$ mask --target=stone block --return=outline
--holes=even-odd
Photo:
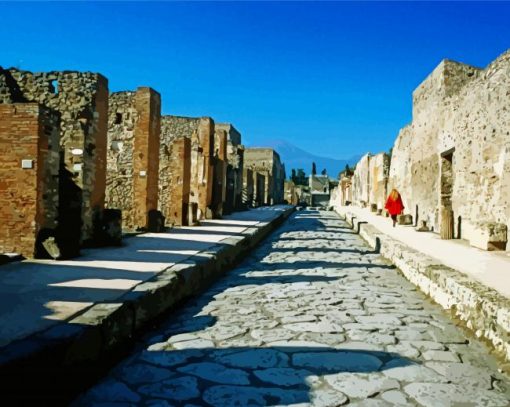
[[[398,215],[397,220],[399,225],[412,225],[412,215],[408,214],[401,214],[403,215]]]
[[[377,204],[370,204],[370,211],[373,212],[377,212],[378,208],[377,210]]]
[[[470,239],[470,245],[477,248],[490,251],[497,250],[505,250],[507,242],[507,227],[505,224],[488,222],[480,222],[473,225],[472,232]]]

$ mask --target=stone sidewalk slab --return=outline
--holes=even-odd
[[[467,327],[473,331],[477,337],[482,337],[489,341],[503,358],[510,361],[510,258],[506,252],[487,252],[471,247],[459,240],[442,240],[435,234],[415,231],[412,227],[400,226],[393,228],[389,218],[374,215],[367,209],[348,206],[334,208],[373,248],[380,250],[381,255],[393,262],[403,273],[406,277],[445,309],[450,310],[453,315],[461,319]]]
[[[122,247],[83,250],[80,257],[70,261],[30,260],[0,266],[0,377],[8,376],[11,367],[20,364],[45,363],[47,358],[54,359],[54,363],[72,366],[77,362],[97,360],[108,351],[131,339],[140,328],[185,298],[199,291],[241,258],[275,227],[285,220],[295,208],[289,206],[280,205],[231,214],[220,220],[206,220],[200,226],[175,228],[166,233],[145,233],[125,239]]]

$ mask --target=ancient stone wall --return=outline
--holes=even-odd
[[[199,122],[199,118],[192,118],[172,116],[162,116],[161,122],[160,159],[159,186],[159,208],[165,218],[168,226],[184,224],[182,219],[187,219],[187,214],[182,218],[183,209],[174,206],[181,196],[186,198],[186,209],[190,202],[192,157],[191,146],[192,140],[196,138]],[[195,170],[197,163],[197,149],[194,150],[193,157],[193,163]],[[178,141],[185,138],[189,141],[189,149],[185,144]],[[182,162],[175,162],[179,157],[183,158]]]
[[[400,132],[393,149],[388,188],[396,187],[401,193],[407,213],[411,213],[419,225],[425,220],[427,226],[437,232],[447,227],[453,228],[448,235],[469,240],[472,245],[485,249],[503,248],[507,239],[507,230],[510,225],[510,101],[508,94],[510,83],[510,51],[501,56],[483,70],[448,60],[442,62],[413,94],[413,122]]]
[[[257,187],[257,182],[254,178],[255,194],[255,201],[260,205],[269,205],[282,203],[284,199],[284,192],[285,170],[278,154],[273,149],[267,148],[247,148],[244,154],[244,167],[252,169],[253,173],[260,173],[264,178],[264,192],[260,194]]]
[[[42,240],[54,235],[57,225],[59,198],[59,114],[35,103],[24,103],[22,104],[0,104],[0,185],[0,221],[2,225],[0,229],[0,253],[13,252],[29,257],[39,256],[43,255]]]
[[[224,213],[230,213],[235,210],[242,209],[243,173],[244,147],[241,143],[241,134],[229,123],[215,124],[216,129],[226,130],[227,134],[227,184],[226,197],[224,205]]]
[[[376,208],[382,210],[384,209],[386,199],[388,194],[387,187],[388,178],[389,174],[390,158],[386,153],[380,153],[370,157],[369,165],[369,198],[368,202],[372,208]]]
[[[106,167],[107,116],[108,108],[108,80],[98,73],[68,71],[60,72],[35,73],[14,69],[4,70],[0,68],[0,103],[25,103],[34,102],[39,103],[59,113],[61,117],[60,126],[61,179],[60,210],[60,225],[64,227],[62,239],[67,243],[77,237],[84,241],[91,241],[100,228],[105,195]]]
[[[248,168],[243,168],[243,180],[242,199],[242,203],[247,206],[252,206],[254,201],[254,178],[253,171]]]
[[[129,230],[146,229],[148,225],[148,212],[158,208],[159,144],[159,137],[161,128],[160,119],[160,95],[152,89],[145,87],[141,87],[135,92],[119,92],[111,94],[109,104],[108,159],[108,168],[106,198],[106,203],[109,208],[117,208],[122,210],[123,222],[123,227]]]
[[[223,208],[226,198],[227,176],[227,131],[220,129],[215,129],[215,135],[214,146],[215,150],[214,155],[213,191],[211,208],[214,217],[219,218],[223,215]]]
[[[369,191],[370,181],[369,177],[370,173],[369,168],[370,164],[371,154],[369,153],[364,155],[357,164],[352,179],[352,199],[355,204],[359,206],[364,206],[368,205],[369,199]]]
[[[214,123],[212,119],[206,117],[202,118],[192,118],[172,116],[163,116],[161,128],[160,164],[160,185],[161,197],[160,210],[164,213],[168,213],[167,207],[172,198],[169,194],[169,187],[173,179],[182,174],[174,174],[168,170],[171,165],[169,160],[171,156],[171,146],[174,140],[185,137],[189,139],[191,144],[190,175],[190,204],[190,208],[197,213],[189,215],[196,219],[203,219],[208,215],[213,216],[210,208],[212,200],[213,181]]]

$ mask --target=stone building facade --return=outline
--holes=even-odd
[[[0,187],[0,221],[2,225],[0,232],[0,253],[19,253],[26,257],[40,257],[44,255],[42,243],[45,239],[55,236],[57,224],[59,197],[59,157],[60,115],[36,103],[23,103],[21,104],[0,104]]]
[[[7,70],[0,68],[0,104],[25,103],[38,103],[60,114],[60,156],[58,235],[64,251],[64,256],[72,256],[78,253],[80,244],[92,242],[102,229],[102,217],[104,205],[106,176],[106,155],[108,96],[108,83],[106,78],[96,73],[71,71],[36,73],[11,68]]]
[[[246,148],[244,155],[244,166],[251,169],[253,171],[255,191],[255,197],[254,199],[257,203],[262,202],[263,205],[281,204],[284,200],[284,192],[285,170],[284,166],[281,161],[278,153],[274,150],[270,148]],[[259,191],[258,187],[260,183],[256,178],[258,173],[264,177],[264,190],[263,194]]]
[[[382,158],[371,168],[369,155],[364,156],[358,164],[352,181],[353,201],[360,206],[373,203],[380,207],[382,197],[393,188],[397,188],[401,194],[406,213],[421,230],[430,230],[441,234],[443,239],[460,238],[468,240],[471,245],[486,250],[508,250],[507,231],[510,224],[510,100],[507,93],[510,88],[510,50],[483,69],[444,59],[413,93],[413,121],[400,131],[393,147],[391,159]],[[387,183],[384,189],[384,172],[386,162],[390,162]],[[374,179],[374,168],[378,175],[378,182],[369,182]]]
[[[185,178],[181,171],[181,165],[172,161],[173,156],[172,145],[175,141],[181,138],[188,138],[190,142],[190,190],[189,206],[187,213],[187,218],[192,221],[212,217],[211,205],[212,201],[213,179],[214,135],[215,129],[213,120],[207,117],[195,118],[172,116],[163,116],[161,120],[160,167],[159,187],[160,195],[160,209],[165,217],[174,212],[170,210],[171,203],[175,198],[171,196],[173,182],[181,177],[185,183]]]
[[[243,178],[242,199],[242,204],[248,207],[253,206],[254,200],[255,189],[253,171],[249,168],[243,168]]]
[[[107,207],[122,210],[123,227],[128,230],[150,230],[157,231],[152,222],[149,229],[149,215],[158,210],[159,151],[161,124],[161,102],[159,93],[148,87],[140,87],[136,91],[118,92],[110,94],[109,105],[107,171],[106,203]]]
[[[226,214],[243,208],[243,200],[242,196],[243,190],[243,173],[244,151],[244,147],[241,142],[241,135],[237,129],[230,123],[221,123],[215,125],[216,129],[225,130],[227,133],[227,181],[226,196],[223,211]]]
[[[285,202],[291,205],[298,205],[299,203],[299,196],[295,185],[293,181],[287,180],[286,180],[284,184],[284,190]]]

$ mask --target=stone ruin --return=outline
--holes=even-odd
[[[284,201],[284,193],[285,169],[277,152],[270,148],[247,148],[244,153],[244,167],[252,170],[253,182],[253,206],[280,204]],[[247,185],[249,181],[242,182]],[[249,175],[246,171],[245,175]]]
[[[109,101],[108,136],[106,203],[107,208],[121,209],[122,213],[123,228],[129,231],[144,230],[161,231],[164,225],[163,220],[158,221],[158,189],[161,119],[161,101],[159,93],[148,87],[141,87],[134,91],[111,93]]]
[[[274,150],[261,151],[263,167],[257,171],[247,170],[249,179],[243,187],[244,148],[241,143],[241,134],[230,124],[216,125],[210,117],[192,118],[161,115],[161,96],[151,88],[141,87],[134,91],[115,92],[109,95],[107,79],[96,73],[71,71],[38,73],[0,67],[0,149],[2,156],[0,163],[0,218],[6,226],[0,232],[0,253],[16,252],[28,257],[67,258],[77,256],[82,246],[120,244],[123,231],[162,231],[165,226],[192,225],[202,219],[216,217],[247,206],[283,202],[284,168]]]
[[[225,215],[234,211],[244,209],[245,207],[242,196],[243,192],[243,177],[244,155],[244,147],[241,143],[241,135],[237,129],[230,123],[221,123],[215,125],[216,129],[227,131],[227,166],[226,195],[223,207],[223,212]]]
[[[27,119],[32,125],[25,134],[21,116],[16,113],[22,111],[20,105],[26,105],[32,116],[39,116],[39,125],[45,127],[48,122],[46,134],[53,134],[51,127],[56,125],[56,116],[60,118],[58,126],[58,147],[50,145],[51,156],[59,153],[58,170],[54,170],[56,159],[51,159],[51,174],[58,173],[58,181],[51,181],[54,185],[58,185],[58,191],[52,191],[54,205],[57,201],[58,213],[56,209],[49,210],[48,215],[55,213],[58,219],[43,226],[37,219],[37,210],[26,215],[36,223],[34,233],[38,238],[41,230],[53,236],[58,247],[52,246],[52,256],[69,257],[78,254],[80,245],[94,242],[99,240],[104,229],[103,220],[106,174],[106,144],[108,97],[108,83],[106,78],[96,73],[72,71],[37,73],[15,69],[0,69],[0,104],[8,106],[18,106],[18,110],[11,110],[12,115],[3,119],[3,123],[17,122],[20,127],[9,126],[8,131],[16,131],[21,135],[30,133],[29,137],[33,137],[36,131],[33,117]],[[32,177],[37,178],[43,174],[42,169],[46,164],[37,160],[37,153],[30,153],[21,147],[10,154],[20,154],[15,159],[22,163],[33,160],[32,168],[23,167],[24,175],[16,175],[24,179]],[[21,198],[24,193],[21,183],[18,189],[12,188],[9,194],[5,189],[1,192],[4,197]],[[1,178],[11,178],[14,174],[5,167]],[[14,213],[19,213],[20,206],[12,204],[9,209]],[[33,250],[28,249],[28,241],[22,252],[32,256]],[[37,112],[34,104],[41,104],[47,110]],[[4,115],[9,111],[9,107],[4,107],[3,111]],[[37,148],[44,149],[44,141]],[[47,119],[51,115],[55,119]]]
[[[403,221],[414,224],[421,230],[431,230],[439,233],[443,239],[460,238],[468,240],[472,246],[485,250],[507,250],[507,232],[510,225],[510,101],[508,91],[510,87],[510,50],[483,69],[444,59],[413,93],[413,121],[401,130],[392,149],[386,191],[396,188],[401,192],[407,217]],[[371,182],[365,156],[358,164],[352,180],[353,188],[353,201],[359,205],[375,205],[379,208],[381,201]],[[384,172],[385,164],[378,163],[378,175]],[[383,186],[377,185],[378,191],[382,191]]]
[[[173,116],[163,116],[161,123],[160,163],[160,173],[159,188],[161,196],[160,201],[160,210],[167,219],[167,224],[192,224],[199,220],[212,217],[211,202],[212,204],[214,137],[214,121],[210,118],[193,118]],[[172,180],[182,175],[182,162],[177,162],[174,158],[178,152],[171,147],[178,139],[188,138],[190,146],[189,172],[190,176],[189,183],[189,203],[187,209],[171,210],[171,204],[175,199],[173,195]],[[180,148],[181,153],[186,152],[186,148]],[[186,178],[182,182],[189,182]],[[174,193],[181,194],[179,190]],[[188,186],[182,186],[186,190]]]

